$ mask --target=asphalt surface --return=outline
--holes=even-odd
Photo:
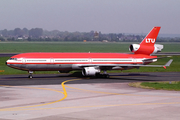
[[[16,55],[15,53],[0,53],[0,57],[10,57]]]
[[[136,88],[128,86],[128,82],[147,81],[180,81],[180,74],[175,72],[169,73],[126,73],[110,74],[110,78],[94,78],[82,77],[80,73],[68,74],[37,75],[35,74],[33,79],[26,78],[29,75],[0,75],[0,120],[22,120],[26,119],[33,120],[55,120],[59,119],[64,120],[90,120],[94,119],[99,120],[117,120],[121,119],[130,120],[134,119],[137,120],[163,119],[170,120],[175,120],[180,118],[180,95],[179,91],[152,90],[146,89]]]
[[[131,82],[135,82],[139,81],[143,82],[148,81],[178,81],[180,80],[180,76],[179,72],[161,72],[157,73],[118,73],[110,74],[110,78],[102,78],[90,77],[90,79],[89,80],[68,82],[68,84],[83,84],[100,83],[118,83]],[[10,85],[14,86],[31,85],[57,85],[61,84],[64,80],[66,80],[70,78],[78,78],[85,79],[88,77],[83,77],[81,74],[81,72],[76,72],[78,73],[70,74],[61,74],[43,75],[33,74],[33,79],[29,79],[28,76],[29,75],[1,75],[0,78],[0,85]]]

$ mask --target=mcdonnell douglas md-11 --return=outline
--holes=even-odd
[[[134,53],[132,54],[118,53],[38,53],[40,52],[34,53],[24,53],[13,56],[8,60],[6,62],[7,66],[17,69],[27,71],[29,72],[29,78],[32,78],[32,73],[35,71],[58,71],[62,73],[65,72],[69,72],[75,70],[81,70],[83,76],[101,76],[107,77],[109,76],[106,71],[109,70],[126,70],[134,68],[138,68],[143,66],[154,67],[162,67],[166,68],[166,66],[169,66],[173,60],[172,59],[168,61],[165,65],[147,65],[150,63],[157,61],[158,57],[156,56],[152,56],[151,54],[159,52],[163,49],[163,45],[157,44],[155,44],[156,40],[157,37],[161,27],[154,27],[149,33],[142,41],[140,44],[131,44],[129,48],[129,50]],[[103,75],[100,71],[104,71]]]

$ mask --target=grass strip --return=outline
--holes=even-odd
[[[0,42],[0,53],[16,53],[35,52],[114,52],[121,53],[125,52],[126,53],[131,51],[129,51],[129,47],[132,43],[133,44],[137,42],[111,42],[107,43],[99,42]],[[162,42],[156,44],[160,44],[164,45],[162,52],[180,52],[179,46],[180,44],[180,42],[173,42],[161,43]]]
[[[180,91],[180,81],[168,81],[164,82],[141,82],[129,83],[129,86],[135,87],[148,89],[163,90],[169,90]]]

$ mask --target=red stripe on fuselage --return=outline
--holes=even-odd
[[[12,57],[10,58],[14,58],[21,59],[19,58],[28,59],[131,59],[129,60],[136,59],[144,59],[155,58],[158,56],[152,56],[140,54],[132,54],[114,53],[22,53],[24,54],[19,54]],[[7,64],[136,64],[142,64],[142,62],[134,62],[136,61],[128,62],[122,62],[124,61],[119,62],[115,61],[117,62],[95,62],[91,61],[83,62],[71,62],[73,61],[65,62],[54,62],[52,61],[51,63],[47,62],[25,62],[21,61],[15,62],[11,61],[13,62],[8,61]]]
[[[82,58],[106,58],[104,59],[108,58],[106,59],[111,58],[128,58],[126,59],[131,58],[156,58],[156,56],[152,56],[140,54],[131,54],[115,53],[22,53],[24,54],[19,54],[12,57],[10,58],[40,58],[44,59],[45,57],[45,59],[54,58],[73,58],[75,59],[80,58],[84,59]]]

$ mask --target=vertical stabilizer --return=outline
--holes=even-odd
[[[154,27],[149,33],[143,40],[140,44],[141,45],[143,45],[154,46],[154,45],[156,41],[156,39],[160,30],[161,27]]]

